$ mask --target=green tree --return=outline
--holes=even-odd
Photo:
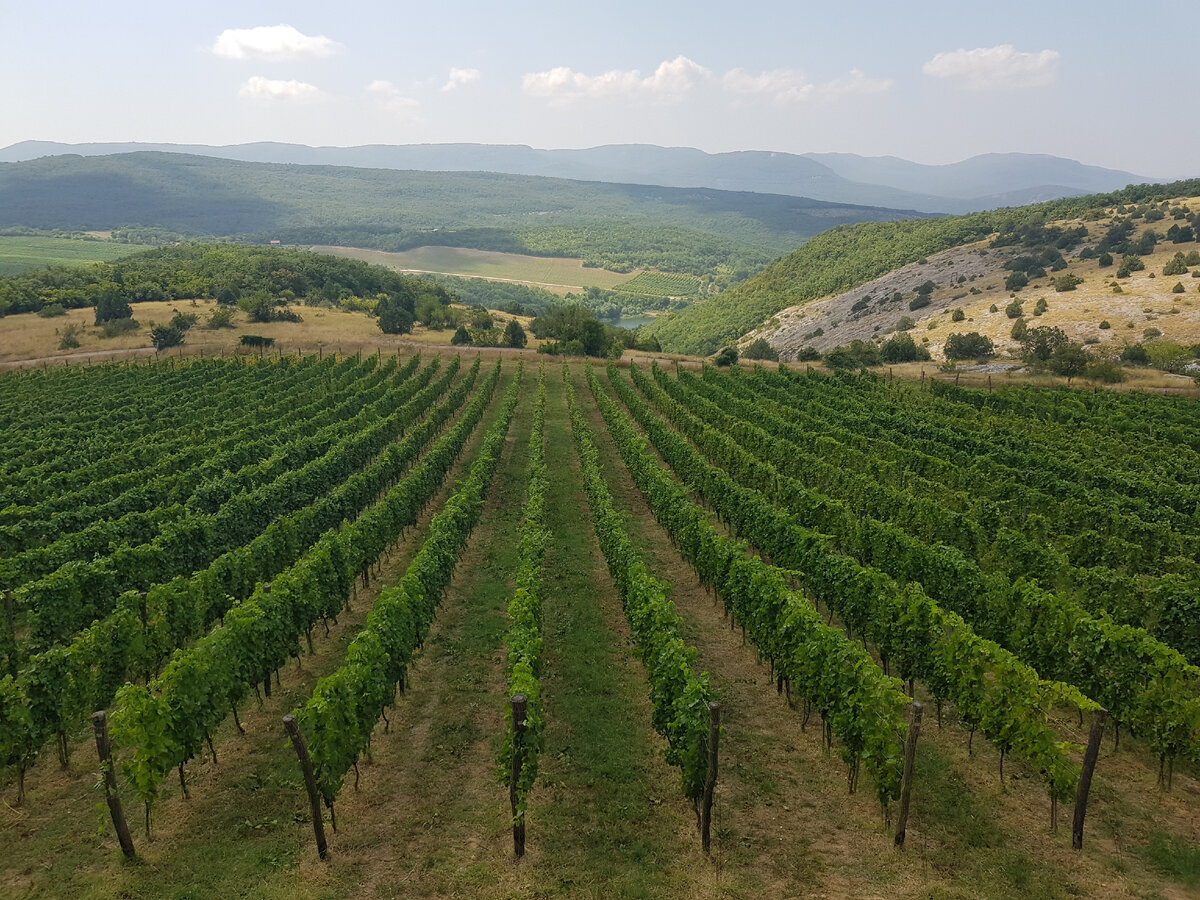
[[[779,356],[778,351],[773,348],[764,338],[759,338],[749,344],[741,354],[742,358],[752,360],[760,360],[779,361]]]
[[[471,336],[466,327],[462,325],[460,325],[451,339],[451,344],[455,346],[468,345],[472,342]]]
[[[961,360],[974,359],[982,361],[987,359],[994,355],[994,346],[991,340],[977,332],[957,333],[949,335],[944,345],[943,352],[947,360]]]
[[[517,348],[522,348],[526,346],[527,342],[527,336],[525,330],[516,319],[510,319],[505,328],[503,334],[503,345],[508,347]]]
[[[414,314],[400,302],[389,298],[387,301],[380,301],[375,310],[378,316],[379,327],[385,334],[406,334],[411,332],[414,324]]]
[[[720,367],[726,367],[731,366],[737,362],[738,358],[738,352],[735,346],[726,346],[719,351],[714,360],[715,364]]]
[[[1023,314],[1021,302],[1015,299],[1007,305],[1005,309],[1006,316],[1010,319],[1020,318]]]
[[[928,361],[932,357],[927,349],[917,344],[909,334],[901,333],[892,336],[880,346],[879,351],[880,357],[883,362],[891,364],[915,361]]]
[[[132,318],[133,312],[129,303],[122,296],[115,294],[105,294],[97,299],[95,307],[95,325],[99,326],[109,321]]]
[[[1035,363],[1047,363],[1053,355],[1068,344],[1069,340],[1066,334],[1062,329],[1055,327],[1038,327],[1029,329],[1021,340],[1024,350],[1024,356],[1027,361]]]
[[[1084,347],[1079,343],[1068,341],[1055,349],[1048,362],[1048,366],[1051,372],[1058,375],[1067,377],[1069,384],[1073,377],[1083,374],[1087,369],[1090,359]]]
[[[181,345],[184,341],[183,332],[175,326],[169,325],[158,325],[151,329],[150,336],[152,344],[157,352],[172,347]]]

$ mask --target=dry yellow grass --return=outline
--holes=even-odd
[[[295,307],[303,322],[251,323],[244,312],[235,312],[232,328],[210,329],[204,326],[217,305],[213,300],[144,302],[134,305],[134,316],[140,325],[137,331],[107,339],[95,325],[93,308],[70,310],[66,316],[43,318],[31,313],[5,317],[0,324],[0,368],[59,363],[74,364],[98,363],[106,360],[155,356],[148,333],[153,324],[168,322],[176,311],[199,315],[199,322],[187,332],[184,345],[164,352],[174,356],[245,354],[258,355],[258,351],[239,346],[242,334],[253,334],[276,339],[271,354],[314,353],[391,353],[421,346],[448,346],[455,330],[429,330],[418,325],[410,335],[388,335],[381,332],[375,319],[364,313],[317,307]],[[63,328],[73,323],[81,327],[78,349],[59,349]],[[528,332],[532,318],[493,312],[493,317],[499,328],[515,317]],[[540,342],[529,334],[528,349],[535,349]]]

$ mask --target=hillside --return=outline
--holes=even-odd
[[[90,156],[145,151],[184,153],[242,161],[418,170],[495,172],[582,180],[785,194],[836,202],[912,209],[926,212],[959,213],[1111,190],[1156,179],[1046,155],[1010,153],[986,154],[947,165],[924,165],[893,157],[866,157],[843,153],[798,154],[759,150],[710,154],[694,148],[645,145],[608,145],[584,149],[537,149],[522,145],[443,144],[318,147],[271,142],[222,146],[120,143],[66,144],[28,140],[0,150],[0,161],[22,161],[50,155],[75,154]]]
[[[100,157],[62,156],[0,165],[0,226],[77,230],[156,228],[186,236],[213,236],[301,244],[330,244],[396,251],[431,244],[582,258],[589,264],[624,271],[640,266],[699,275],[743,277],[822,231],[841,224],[912,216],[912,212],[821,202],[792,196],[593,182],[488,173],[451,173],[254,163],[178,154],[144,152]]]
[[[872,223],[839,228],[826,232],[737,288],[658,321],[650,329],[667,351],[708,355],[759,327],[784,310],[855,291],[855,300],[872,291],[865,285],[892,272],[950,249],[970,245],[998,234],[1011,235],[1052,222],[1074,220],[1086,222],[1093,245],[1116,219],[1125,215],[1125,204],[1159,203],[1170,198],[1186,198],[1200,194],[1200,181],[1195,180],[1165,185],[1132,187],[1116,193],[1089,196],[1021,207],[932,220]],[[842,316],[840,300],[832,305],[831,319]],[[1160,221],[1153,226],[1164,233],[1173,221]],[[789,348],[794,342],[794,336],[787,337]],[[846,307],[855,302],[846,295]],[[906,284],[907,273],[898,277]],[[1078,251],[1089,244],[1081,242]]]

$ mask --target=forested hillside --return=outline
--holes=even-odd
[[[165,229],[168,237],[229,237],[255,242],[275,240],[296,244],[331,244],[397,251],[431,244],[581,258],[591,265],[625,271],[642,266],[697,275],[722,273],[733,280],[743,278],[822,231],[839,224],[897,218],[911,213],[769,194],[605,183],[486,173],[425,172],[253,163],[168,153],[134,153],[100,157],[61,156],[0,165],[0,225],[69,230]]]

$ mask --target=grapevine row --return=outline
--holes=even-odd
[[[516,750],[520,758],[519,782],[515,787],[518,800],[517,820],[523,823],[527,796],[537,777],[537,760],[543,744],[544,718],[540,682],[543,644],[542,621],[543,586],[542,567],[549,535],[545,523],[545,508],[548,480],[545,458],[545,413],[546,399],[545,368],[544,361],[539,370],[537,397],[528,449],[526,498],[519,530],[518,563],[514,578],[515,589],[508,606],[509,626],[505,642],[510,697],[522,694],[527,698],[525,728]],[[515,733],[511,706],[507,709],[506,732],[499,763],[505,784],[511,788]]]
[[[308,741],[308,749],[321,798],[330,809],[348,773],[368,744],[372,733],[386,706],[393,702],[397,685],[401,685],[414,652],[421,647],[459,556],[481,514],[485,494],[498,465],[513,414],[520,395],[523,361],[506,393],[500,419],[487,431],[480,451],[467,476],[432,521],[423,544],[397,585],[382,590],[367,618],[367,622],[348,647],[344,664],[330,675],[320,679],[309,701],[295,715]]]

